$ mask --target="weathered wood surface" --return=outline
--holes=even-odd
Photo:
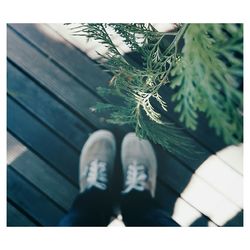
[[[47,25],[21,24],[9,24],[8,29],[8,129],[8,166],[8,198],[11,203],[10,214],[22,214],[40,225],[56,225],[58,218],[68,210],[73,199],[77,192],[78,180],[78,160],[81,148],[90,133],[97,129],[106,128],[113,131],[118,140],[118,146],[124,134],[131,128],[115,126],[105,123],[105,114],[99,114],[91,112],[90,107],[99,101],[118,101],[114,98],[104,99],[97,94],[96,87],[108,84],[110,77],[85,55]],[[212,130],[207,128],[203,120],[197,132],[184,130],[184,132],[203,153],[200,157],[188,160],[162,150],[159,146],[155,147],[158,158],[158,181],[156,198],[158,202],[168,214],[182,226],[214,226],[218,225],[239,226],[243,224],[242,199],[242,173],[234,162],[230,167],[231,161],[223,155],[211,155],[224,146],[220,139],[214,135]],[[51,214],[42,215],[40,210],[30,202],[25,195],[26,191],[31,193],[35,199],[41,195],[45,207],[48,202]],[[171,110],[167,115],[167,119],[181,126],[175,113]],[[116,177],[114,181],[116,195],[120,193],[121,177]],[[116,175],[120,172],[120,160],[117,156],[116,165]],[[211,164],[204,161],[210,156],[215,160]],[[17,220],[13,223],[8,216],[9,225],[20,224]],[[13,186],[13,180],[17,180],[17,184]],[[55,219],[49,219],[56,213]],[[14,194],[19,187],[19,193]]]
[[[78,189],[70,183],[49,165],[43,161],[10,134],[8,133],[7,137],[8,141],[8,154],[7,163],[13,167],[18,173],[24,176],[31,183],[39,189],[43,191],[49,197],[65,210],[69,209],[72,203],[74,198],[78,194]]]
[[[7,204],[7,225],[10,226],[35,226],[37,225],[28,218],[21,212],[16,208],[9,202]]]
[[[64,213],[62,209],[60,208],[51,200],[43,193],[39,190],[33,187],[33,185],[28,182],[20,175],[10,166],[9,166],[7,170],[7,182],[8,180],[7,193],[8,197],[20,206],[24,210],[29,214],[37,221],[42,225],[49,226],[53,226],[57,224]]]

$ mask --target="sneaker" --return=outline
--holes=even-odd
[[[149,190],[154,198],[156,185],[157,166],[157,162],[155,154],[152,146],[148,140],[140,139],[137,137],[135,133],[128,133],[124,138],[122,142],[121,151],[121,158],[123,167],[124,179],[124,188],[122,193],[127,193],[132,190],[136,190],[140,191]]]
[[[114,135],[110,132],[106,130],[99,130],[90,135],[90,136],[84,145],[82,149],[80,158],[79,175],[79,180],[80,192],[82,192],[89,188],[94,187],[104,190],[108,189],[110,182],[114,166],[114,162],[116,151],[116,144]]]

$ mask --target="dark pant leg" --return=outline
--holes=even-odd
[[[94,187],[84,192],[79,194],[74,201],[72,206],[70,210],[59,223],[59,226],[107,226],[110,221],[112,210],[111,198],[109,192],[98,189]]]
[[[123,219],[126,226],[180,226],[176,222],[167,215],[163,210],[158,207],[151,195],[149,191],[141,191],[133,190],[126,194],[122,194],[121,207]]]

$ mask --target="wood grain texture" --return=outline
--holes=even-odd
[[[102,85],[107,85],[109,80],[112,79],[110,75],[100,69],[100,67],[78,50],[74,46],[68,42],[66,42],[64,38],[54,31],[46,24],[10,24],[10,28],[11,27],[24,36],[36,46],[44,53],[64,67],[68,71],[78,79],[80,80],[84,87],[91,90],[96,94],[96,88]]]
[[[33,222],[21,212],[9,202],[7,202],[7,226],[18,226],[16,227],[23,226],[38,226]]]
[[[74,199],[79,191],[77,188],[70,183],[57,172],[52,168],[45,162],[27,148],[19,141],[13,137],[9,132],[7,135],[7,148],[8,152],[7,161],[8,165],[11,165],[18,173],[26,178],[31,183],[39,189],[43,191],[46,195],[56,202],[56,203],[67,211],[68,211],[71,206]],[[22,152],[21,154],[18,152]]]
[[[105,122],[106,113],[98,114],[90,111],[90,107],[103,100],[95,90],[97,86],[105,86],[109,79],[109,75],[105,73],[93,62],[45,24],[11,24],[8,29],[8,125],[10,144],[14,150],[8,157],[11,166],[8,170],[8,179],[12,187],[16,181],[21,185],[19,193],[9,192],[10,199],[43,225],[56,225],[55,220],[42,216],[35,205],[23,197],[27,190],[36,198],[40,196],[51,210],[51,214],[57,213],[57,207],[62,213],[70,207],[71,202],[77,192],[78,180],[78,162],[80,149],[90,133],[96,129],[105,128],[110,129],[116,135],[119,153],[120,143],[124,135],[130,128],[111,125]],[[194,145],[203,151],[202,155],[193,157],[193,159],[186,159],[164,151],[160,147],[155,146],[158,159],[158,172],[157,201],[169,215],[182,226],[241,226],[243,223],[242,196],[237,194],[242,193],[242,173],[236,168],[229,166],[232,161],[220,154],[213,156],[216,160],[214,164],[202,164],[211,154],[224,147],[220,138],[215,137],[213,132],[205,126],[204,120],[196,132],[185,130],[185,134],[192,138]],[[120,161],[118,156],[116,162],[114,183],[118,194],[122,183]],[[181,126],[177,115],[170,104],[167,119]],[[109,98],[104,101],[118,101]],[[57,188],[65,184],[61,191]],[[238,187],[233,191],[230,186]]]
[[[28,214],[32,217],[42,225],[47,226],[53,226],[57,225],[57,224],[64,214],[65,213],[50,200],[45,195],[35,188],[23,178],[14,170],[10,167],[8,167],[7,172],[7,195],[9,199],[13,199],[17,205],[23,209]]]
[[[66,104],[72,108],[80,116],[84,119],[88,120],[92,125],[99,128],[104,127],[109,127],[109,125],[104,123],[103,118],[99,117],[96,113],[91,112],[90,107],[94,106],[99,99],[84,88],[75,80],[68,74],[63,70],[53,63],[48,57],[41,53],[21,38],[12,30],[8,29],[7,37],[8,41],[7,55],[9,59],[19,66],[26,72],[39,81],[42,86],[47,89],[55,95]]]
[[[12,64],[8,62],[7,67],[7,83],[8,93],[12,98],[16,100],[23,105],[27,109],[45,123],[49,127],[59,134],[60,136],[64,138],[74,147],[80,152],[82,146],[88,137],[91,132],[93,132],[93,128],[89,126],[82,120],[63,105],[56,100],[48,93],[35,82]]]
[[[51,131],[28,113],[21,107],[11,99],[8,96],[7,105],[9,112],[7,118],[8,128],[13,134],[18,135],[18,138],[25,142],[26,146],[33,149],[36,153],[52,165],[56,169],[66,177],[73,183],[77,186],[78,184],[78,153],[61,140]]]

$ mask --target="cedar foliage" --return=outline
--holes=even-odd
[[[164,120],[164,112],[168,112],[167,102],[174,101],[175,105],[175,111],[180,113],[180,121],[188,128],[194,130],[198,127],[197,120],[200,111],[205,113],[210,127],[214,128],[217,135],[221,136],[227,144],[233,144],[242,141],[243,137],[242,121],[243,117],[243,96],[240,86],[243,76],[243,28],[241,24],[179,24],[172,32],[159,32],[150,24],[80,24],[72,28],[74,34],[87,36],[103,44],[108,48],[108,52],[102,56],[105,60],[105,67],[113,76],[108,88],[99,88],[98,92],[102,95],[115,95],[121,97],[121,105],[102,103],[96,104],[96,111],[110,110],[109,122],[121,125],[132,125],[139,137],[146,138],[161,145],[169,151],[181,154],[188,155],[192,146],[188,138],[184,136],[182,131],[173,124]],[[120,35],[124,42],[139,59],[140,63],[133,62],[114,45],[109,30]],[[159,93],[160,88],[174,88],[174,93],[171,100],[164,100]]]

